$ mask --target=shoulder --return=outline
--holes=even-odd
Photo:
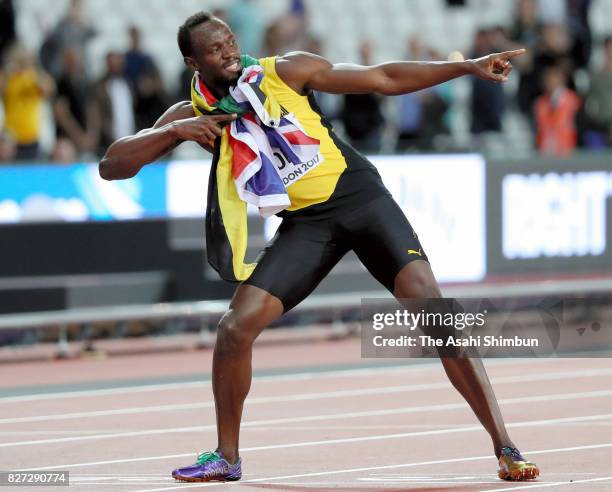
[[[295,73],[312,71],[330,67],[331,63],[326,59],[320,56],[308,52],[298,51],[294,51],[281,56],[276,57],[276,69],[280,76],[281,73],[291,76]]]
[[[294,51],[281,56],[276,57],[276,71],[278,75],[283,81],[297,92],[301,94],[307,89],[308,82],[313,75],[319,71],[329,69],[332,65],[328,60],[318,55],[301,51]]]

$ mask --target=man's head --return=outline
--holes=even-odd
[[[123,75],[124,69],[124,57],[122,53],[118,51],[109,51],[106,56],[107,75],[113,77],[118,77]]]
[[[214,88],[226,88],[238,80],[242,69],[239,58],[240,50],[236,38],[227,24],[218,18],[207,12],[200,12],[188,18],[178,31],[178,44],[187,66],[193,70],[197,70],[206,83]]]

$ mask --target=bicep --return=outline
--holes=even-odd
[[[380,92],[387,82],[387,77],[384,71],[378,66],[365,66],[345,63],[339,64],[332,64],[325,58],[307,53],[294,53],[283,56],[281,63],[277,64],[277,70],[280,76],[286,81],[291,81],[290,85],[300,93],[307,89],[337,94]]]
[[[315,72],[308,83],[308,87],[315,90],[337,94],[358,93],[373,93],[380,92],[385,85],[387,78],[385,74],[379,67],[373,66],[365,66],[349,64],[335,64],[328,68]]]

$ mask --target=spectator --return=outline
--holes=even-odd
[[[137,129],[151,128],[158,119],[160,115],[164,113],[168,106],[167,96],[165,91],[163,82],[156,68],[152,67],[147,71],[143,72],[138,79],[134,95],[134,102],[135,124]]]
[[[541,26],[537,13],[537,6],[535,0],[519,0],[516,4],[517,8],[516,10],[514,23],[510,31],[510,39],[528,50],[532,50],[538,43]]]
[[[502,119],[505,108],[503,86],[499,83],[488,81],[473,77],[472,82],[471,113],[472,119],[471,126],[471,130],[474,135],[478,135],[489,132],[502,132]],[[472,57],[476,58],[490,54],[497,51],[501,51],[503,48],[493,45],[493,34],[491,30],[484,29],[480,29],[476,34],[473,48]]]
[[[543,93],[542,81],[544,71],[551,66],[558,66],[565,70],[567,76],[572,76],[574,68],[571,55],[571,40],[564,24],[546,24],[542,26],[539,41],[528,56],[527,63],[523,65],[517,98],[519,107],[532,124],[534,123],[533,111],[535,99]],[[571,86],[574,86],[572,81]]]
[[[376,152],[380,151],[382,129],[385,121],[382,114],[381,107],[381,100],[380,96],[371,93],[369,94],[348,94],[344,96],[344,103],[341,111],[340,118],[343,124],[347,135],[352,145],[361,152]],[[363,42],[360,47],[361,63],[364,65],[370,65],[372,61],[372,45],[368,42]]]
[[[33,159],[39,156],[39,141],[42,123],[42,106],[45,100],[53,95],[55,90],[55,84],[51,77],[39,67],[32,53],[20,45],[13,45],[7,56],[7,62],[4,73],[0,75],[0,95],[3,101],[5,116],[5,130],[12,134],[17,144],[17,159]]]
[[[338,119],[343,101],[343,97],[339,95],[317,91],[313,91],[314,97],[321,111],[329,121]],[[308,41],[305,51],[315,54],[323,56],[323,43],[321,39],[312,35]]]
[[[58,82],[58,91],[53,107],[54,114],[56,121],[56,138],[69,140],[79,153],[88,152],[96,150],[98,130],[94,115],[93,101],[91,97],[92,87],[86,77],[79,51],[71,47],[64,52],[64,71]]]
[[[585,142],[588,148],[600,148],[608,145],[612,145],[612,36],[605,38],[604,45],[605,57],[602,69],[591,75],[591,86],[586,99],[585,108],[588,129],[585,136]]]
[[[443,86],[437,86],[431,88],[398,96],[394,99],[398,107],[398,135],[397,150],[405,150],[411,148],[427,150],[433,149],[435,136],[442,134],[447,134],[449,131],[444,121],[444,116],[449,106],[442,94]],[[415,36],[409,40],[406,58],[408,60],[433,60],[438,59],[433,52],[422,44],[419,38]]]
[[[141,40],[141,33],[138,27],[131,25],[129,29],[130,47],[125,54],[125,76],[134,91],[137,87],[139,78],[144,72],[158,71],[157,67],[151,55],[143,51]]]
[[[307,13],[303,0],[292,0],[289,11],[271,24],[267,28],[264,35],[264,45],[263,50],[264,56],[271,56],[281,53],[304,50],[309,43],[310,38],[307,27]]]
[[[577,94],[568,88],[566,82],[566,74],[563,68],[555,66],[549,66],[543,73],[544,94],[536,99],[535,108],[537,131],[537,143],[539,151],[544,155],[560,157],[570,155],[577,145],[577,134],[575,120],[576,114],[580,107],[580,99]]]
[[[234,0],[228,10],[228,22],[239,41],[242,52],[255,57],[261,55],[263,35],[264,31],[259,8],[254,3],[252,0]]]
[[[567,0],[567,24],[572,43],[571,51],[573,63],[575,68],[587,68],[591,54],[592,44],[592,37],[589,22],[589,11],[591,0]]]
[[[167,107],[167,99],[162,78],[153,57],[142,49],[141,32],[136,26],[131,26],[129,30],[130,42],[130,48],[125,55],[125,77],[129,81],[134,100],[134,113],[136,129],[150,128]]]
[[[303,50],[308,43],[310,37],[308,31],[308,12],[304,0],[291,0],[289,12],[281,24],[281,30],[284,34],[285,48],[282,52],[286,52],[299,50]]]
[[[273,56],[277,53],[282,53],[283,43],[280,26],[280,21],[273,22],[265,29],[263,43],[263,48],[262,48],[264,56]]]
[[[114,50],[106,54],[106,73],[97,83],[95,88],[96,110],[97,116],[100,126],[100,138],[99,143],[102,151],[115,140],[124,136],[133,134],[135,127],[133,105],[133,99],[129,84],[124,75],[124,58],[122,54]]]
[[[15,12],[12,0],[0,0],[0,66],[3,64],[4,54],[9,47],[16,41],[15,20]]]
[[[546,24],[542,26],[540,43],[537,47],[537,54],[535,62],[535,68],[543,73],[544,69],[552,65],[561,67],[565,70],[566,76],[570,76],[575,68],[572,62],[571,51],[572,41],[566,26],[562,24]],[[542,82],[544,78],[540,78]]]
[[[88,42],[96,35],[96,31],[85,19],[83,13],[83,5],[82,0],[70,0],[69,8],[64,17],[60,21],[52,32],[46,38],[41,47],[40,57],[46,70],[53,75],[56,79],[59,78],[63,70],[62,66],[64,53],[67,48],[71,47],[77,50],[81,60],[86,60],[85,52]],[[85,70],[88,70],[88,64],[84,63]]]

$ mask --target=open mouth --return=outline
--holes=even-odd
[[[242,68],[241,64],[239,60],[240,59],[236,59],[224,65],[224,69],[228,71],[233,72],[235,73],[240,71]]]

